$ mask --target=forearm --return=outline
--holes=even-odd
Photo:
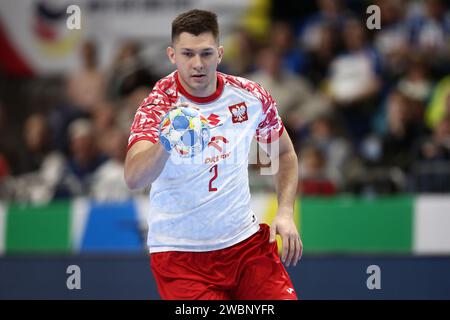
[[[278,159],[279,163],[279,168],[277,173],[275,176],[276,189],[277,195],[279,212],[288,212],[292,213],[296,197],[297,188],[298,182],[298,163],[296,154],[293,149],[280,155]]]
[[[136,146],[137,149],[129,151],[125,163],[125,179],[127,184],[130,189],[140,189],[149,186],[160,174],[163,169],[166,162],[169,157],[169,155],[159,143],[143,149],[141,146]]]

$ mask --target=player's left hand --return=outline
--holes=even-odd
[[[275,242],[277,233],[281,236],[282,244],[282,260],[288,267],[292,262],[294,267],[302,256],[303,245],[293,218],[293,213],[285,210],[278,210],[277,214],[273,220],[270,229],[270,238],[269,242]]]

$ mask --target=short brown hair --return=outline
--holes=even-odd
[[[218,42],[219,30],[216,14],[213,12],[195,9],[183,13],[179,15],[173,20],[172,25],[172,42],[183,32],[187,32],[196,36],[202,33],[207,32],[211,32],[216,40]]]

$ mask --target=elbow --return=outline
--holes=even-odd
[[[136,166],[131,159],[129,159],[127,154],[127,157],[125,161],[124,170],[124,175],[123,175],[125,183],[130,190],[134,190],[139,189],[141,188],[140,184],[142,179],[140,177],[139,170],[137,170]]]
[[[137,172],[133,172],[125,168],[124,175],[124,179],[127,186],[130,190],[136,190],[141,189],[146,187],[152,183],[154,179],[148,177],[144,178],[142,174],[140,174]]]
[[[140,180],[138,176],[129,170],[125,167],[124,174],[124,179],[127,186],[130,190],[134,190],[139,189],[143,186],[140,185]]]
[[[130,190],[133,190],[138,189],[138,185],[137,180],[130,175],[129,174],[127,175],[125,171],[124,178],[125,182],[127,186]]]
[[[298,163],[298,159],[297,154],[293,148],[291,148],[289,149],[284,151],[280,153],[279,157],[293,162]]]

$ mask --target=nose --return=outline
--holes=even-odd
[[[201,58],[200,55],[196,54],[193,58],[193,68],[196,70],[202,70],[203,68],[203,63]]]

